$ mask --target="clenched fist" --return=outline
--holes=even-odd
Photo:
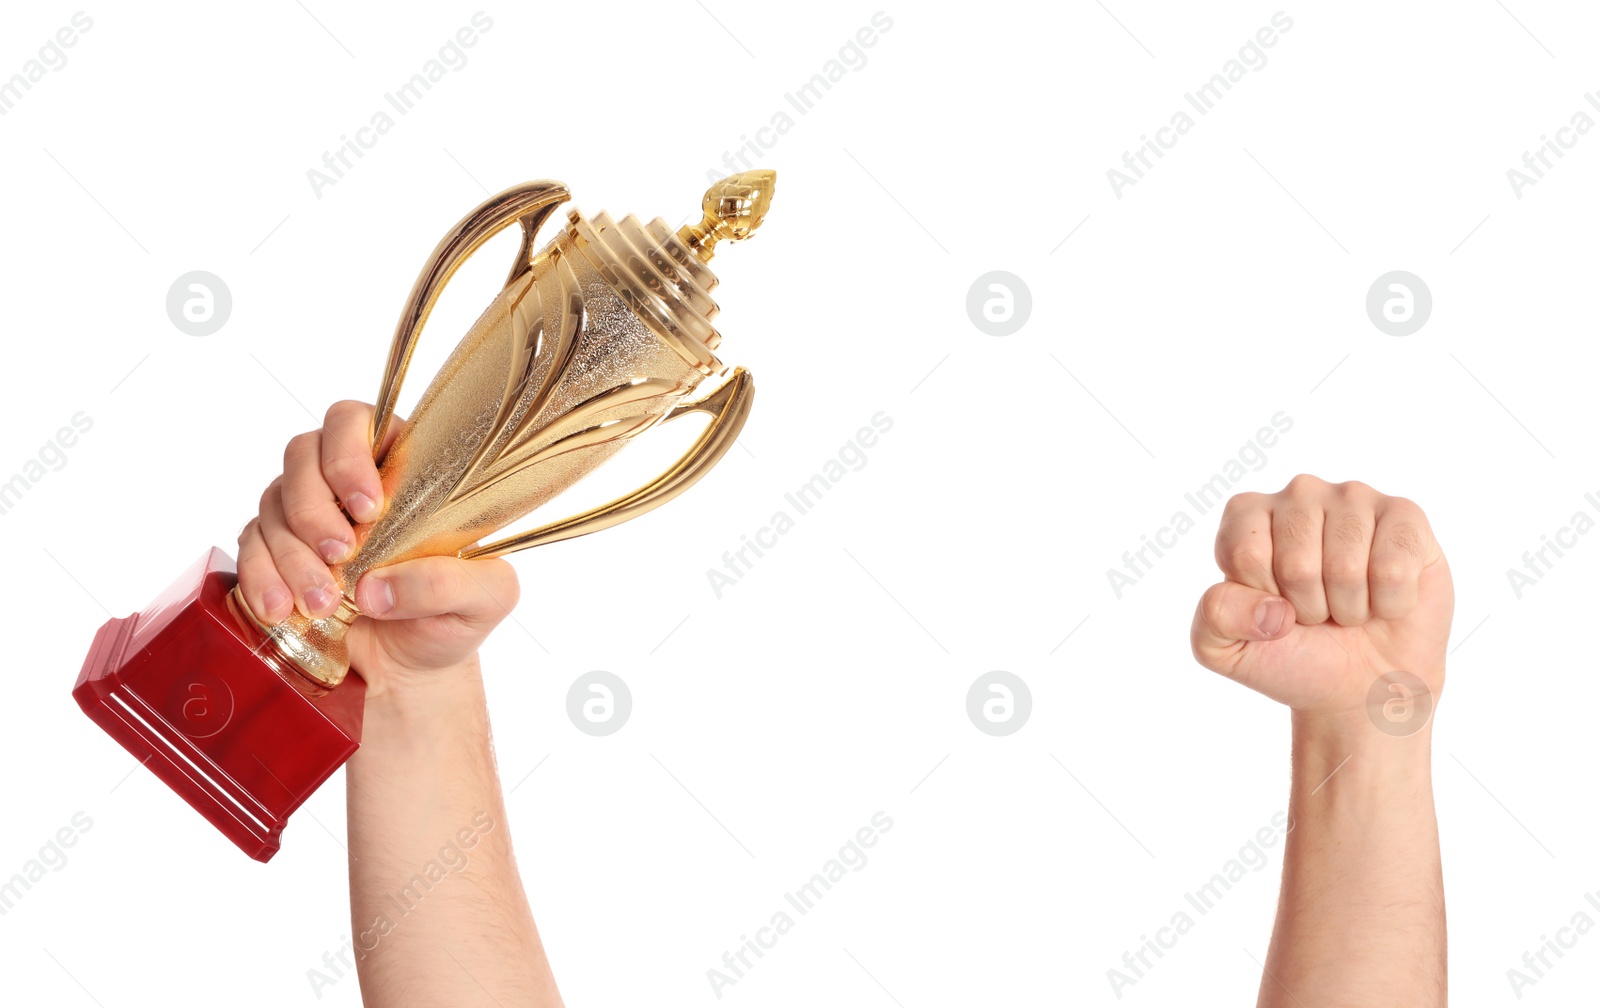
[[[241,589],[253,611],[272,624],[296,609],[309,618],[329,617],[338,607],[340,590],[329,567],[351,559],[368,527],[382,514],[385,496],[368,437],[373,407],[348,400],[329,408],[323,428],[294,437],[285,449],[283,474],[269,485],[261,499],[259,515],[240,532],[238,568]],[[427,678],[428,673],[472,661],[481,642],[518,602],[518,583],[512,566],[500,559],[461,560],[453,557],[424,557],[365,573],[356,587],[354,599],[362,614],[347,634],[351,665],[367,681],[369,701],[391,688]],[[394,421],[384,444],[397,437],[401,423]]]
[[[1192,647],[1199,663],[1285,704],[1299,714],[1337,719],[1364,716],[1374,682],[1389,673],[1408,672],[1420,678],[1435,699],[1443,686],[1446,647],[1453,608],[1453,590],[1447,562],[1420,507],[1407,499],[1386,496],[1359,482],[1333,484],[1301,474],[1277,494],[1246,493],[1231,498],[1221,519],[1215,556],[1226,580],[1204,592],[1192,628]]]

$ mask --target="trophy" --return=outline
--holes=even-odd
[[[273,626],[256,617],[239,591],[233,558],[215,547],[144,611],[105,623],[97,633],[73,692],[87,715],[249,855],[264,862],[276,853],[287,817],[359,747],[365,684],[349,665],[345,636],[358,615],[354,586],[367,570],[422,556],[493,557],[598,531],[654,509],[692,486],[730,450],[750,411],[754,387],[748,372],[719,362],[711,258],[717,241],[748,239],[759,226],[770,203],[776,174],[763,170],[731,175],[705,192],[702,221],[673,231],[661,220],[591,218],[569,208],[565,230],[534,254],[536,231],[569,193],[559,181],[533,181],[508,189],[471,211],[437,245],[410,292],[393,339],[370,429],[372,445],[381,445],[418,337],[443,287],[461,264],[495,233],[519,222],[523,239],[503,289],[454,350],[379,463],[385,506],[376,522],[356,527],[357,553],[332,571],[343,596],[334,615],[313,620],[296,612]],[[693,412],[710,418],[687,452],[662,474],[631,493],[563,520],[481,545],[481,540],[557,496],[648,429]],[[712,375],[721,379],[709,393],[691,398]]]

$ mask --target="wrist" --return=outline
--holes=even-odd
[[[1291,708],[1291,738],[1296,749],[1307,748],[1342,750],[1348,753],[1360,753],[1391,760],[1413,760],[1420,756],[1425,759],[1431,747],[1432,717],[1419,728],[1385,721],[1380,714],[1366,707],[1352,710],[1314,712]]]
[[[423,698],[447,691],[477,677],[481,670],[478,654],[474,651],[459,661],[444,667],[415,670],[397,667],[387,664],[368,682],[367,697],[369,706],[380,699],[391,702],[399,708],[415,701],[411,698]]]
[[[1431,795],[1431,722],[1408,736],[1389,734],[1370,719],[1364,710],[1346,714],[1312,714],[1296,711],[1291,714],[1293,784],[1295,791],[1309,799],[1338,804],[1353,798],[1363,803],[1369,800],[1415,804],[1423,795]]]
[[[421,675],[387,676],[381,690],[368,692],[364,712],[364,736],[368,737],[393,725],[405,732],[415,734],[438,728],[447,728],[464,717],[470,717],[485,709],[485,696],[480,664],[476,654],[450,668],[433,670]]]

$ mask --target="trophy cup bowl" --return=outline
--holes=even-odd
[[[278,849],[286,818],[358,748],[365,683],[351,672],[345,637],[356,617],[355,586],[366,571],[421,556],[491,557],[599,531],[653,509],[687,490],[727,453],[748,416],[755,388],[748,372],[719,362],[710,258],[718,241],[750,238],[765,216],[776,175],[753,170],[718,181],[704,194],[702,221],[673,231],[663,222],[567,212],[566,228],[535,254],[536,231],[569,194],[559,181],[530,181],[493,196],[462,219],[433,250],[410,293],[395,333],[372,422],[371,444],[381,445],[418,337],[442,289],[459,266],[496,232],[520,223],[523,238],[504,287],[456,347],[379,463],[385,508],[376,522],[355,527],[357,552],[332,570],[342,595],[333,615],[315,620],[296,612],[274,625],[259,619],[239,592],[233,560],[214,548],[147,609],[101,626],[73,693],[90,717],[253,858],[266,862]],[[664,472],[632,493],[563,520],[482,545],[480,541],[558,496],[651,427],[693,412],[710,419],[686,453]],[[713,375],[724,379],[708,393],[691,399]]]

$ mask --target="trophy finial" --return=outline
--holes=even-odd
[[[703,219],[699,224],[683,226],[677,235],[703,262],[712,259],[714,244],[723,239],[738,241],[750,237],[762,222],[770,204],[777,172],[767,169],[758,169],[733,175],[718,181],[707,190],[702,201]]]

